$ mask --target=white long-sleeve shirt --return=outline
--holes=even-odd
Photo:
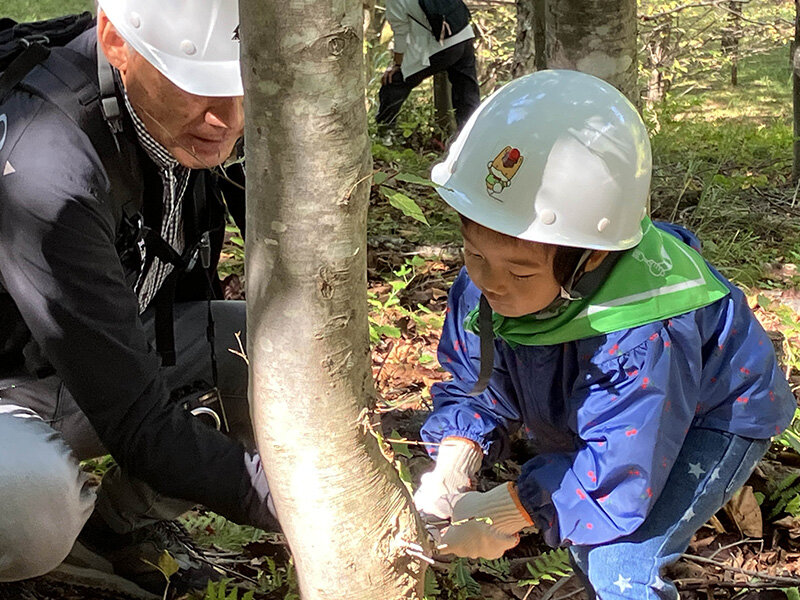
[[[393,31],[394,41],[394,52],[403,54],[401,69],[404,79],[430,66],[430,56],[464,41],[475,37],[471,24],[439,44],[429,29],[428,21],[417,0],[386,0],[386,16]]]

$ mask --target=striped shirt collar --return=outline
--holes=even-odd
[[[137,138],[140,144],[158,167],[165,169],[180,167],[178,162],[163,145],[154,139],[146,129],[142,120],[138,115],[131,104],[126,90],[121,84],[120,86],[123,91],[125,104],[131,117],[133,123]]]

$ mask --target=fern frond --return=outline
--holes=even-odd
[[[518,586],[537,586],[543,581],[557,581],[556,577],[560,578],[569,575],[573,570],[569,560],[569,551],[565,548],[560,548],[543,553],[534,560],[526,564],[528,570],[531,577],[518,582]]]

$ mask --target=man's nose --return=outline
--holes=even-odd
[[[237,96],[235,97],[228,97],[216,98],[214,102],[209,107],[205,114],[205,122],[213,127],[229,129],[239,132],[243,130],[244,122],[243,97]]]

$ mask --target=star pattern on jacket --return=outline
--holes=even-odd
[[[617,580],[612,584],[617,586],[620,590],[620,593],[624,593],[628,589],[632,589],[633,586],[630,584],[631,578],[627,578],[623,577],[620,572]]]
[[[694,475],[698,480],[702,475],[706,473],[706,471],[702,469],[700,463],[690,463],[689,466],[689,471],[688,469],[689,474]]]

